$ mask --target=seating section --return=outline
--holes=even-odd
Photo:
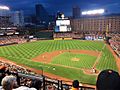
[[[19,36],[15,35],[13,36],[0,36],[0,46],[2,46],[12,44],[22,43],[26,42],[26,38],[25,40],[23,36]]]
[[[120,34],[110,34],[111,39],[109,41],[110,45],[120,58]]]

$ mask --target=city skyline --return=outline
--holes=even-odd
[[[51,0],[53,1],[49,0],[1,0],[0,3],[0,5],[4,5],[9,6],[11,10],[23,10],[26,15],[31,14],[35,14],[35,4],[39,3],[43,5],[50,14],[53,14],[57,12],[58,11],[64,12],[66,14],[64,15],[71,16],[72,16],[72,10],[73,6],[77,6],[76,5],[80,7],[81,9],[81,11],[93,9],[103,8],[109,12],[107,13],[120,13],[120,1],[118,0],[113,0],[115,1],[111,0],[112,1],[108,0],[88,0],[90,1],[86,0],[58,0],[60,1],[56,0]]]

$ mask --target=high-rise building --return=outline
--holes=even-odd
[[[73,12],[73,18],[80,18],[80,13],[81,15],[80,8],[78,6],[74,6],[73,9],[72,14]]]
[[[15,11],[11,12],[11,21],[12,21],[14,26],[24,26],[24,16],[23,11]]]
[[[36,8],[35,6],[36,10],[36,20],[37,24],[42,25],[48,25],[49,21],[49,17],[48,13],[45,9],[41,4],[36,4]]]

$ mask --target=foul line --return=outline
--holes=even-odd
[[[92,68],[92,69],[95,68],[99,61],[102,54],[102,52],[104,49],[106,45],[105,43],[103,47],[102,48],[102,49],[99,54]]]

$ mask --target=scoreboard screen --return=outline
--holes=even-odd
[[[68,20],[60,19],[62,20],[56,20],[55,32],[70,32],[71,30],[70,24],[70,20],[66,19]]]
[[[65,25],[70,25],[70,20],[56,20],[56,26]]]

